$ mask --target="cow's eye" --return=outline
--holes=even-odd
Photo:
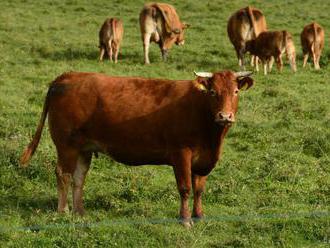
[[[208,92],[210,92],[211,96],[215,96],[213,97],[217,96],[217,92],[213,89],[212,89]]]
[[[235,95],[237,95],[239,91],[237,88],[234,92]]]

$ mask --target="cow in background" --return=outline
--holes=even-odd
[[[105,53],[106,52],[111,62],[112,61],[114,56],[114,60],[116,64],[118,60],[118,55],[120,47],[123,37],[124,30],[123,28],[123,24],[122,20],[115,18],[109,18],[107,19],[106,19],[101,28],[99,32],[99,41],[100,55],[99,60],[102,61]]]
[[[262,61],[264,68],[264,74],[267,75],[267,71],[270,72],[272,68],[273,58],[276,60],[277,66],[279,71],[282,71],[283,65],[282,56],[284,51],[290,63],[291,69],[296,73],[296,57],[295,48],[292,35],[288,32],[284,30],[285,31],[274,31],[272,32],[268,31],[260,33],[257,38],[246,42],[246,51],[250,52],[251,54],[256,56]],[[258,63],[255,63],[256,69],[258,72]]]
[[[303,67],[305,67],[308,59],[309,54],[313,59],[313,61],[315,69],[320,69],[319,61],[324,45],[324,30],[318,23],[314,22],[310,24],[305,26],[301,34],[301,42],[304,58],[303,63]]]
[[[146,4],[140,13],[140,25],[143,44],[144,54],[144,60],[145,64],[150,64],[149,55],[149,48],[150,42],[154,42],[158,44],[161,50],[163,60],[165,61],[169,50],[173,45],[173,44],[182,45],[184,44],[184,31],[189,25],[181,22],[177,13],[174,7],[168,4],[160,3],[150,3]]]
[[[228,21],[227,28],[227,32],[230,40],[234,47],[235,48],[241,70],[245,68],[244,55],[246,51],[245,46],[246,42],[257,37],[262,32],[267,31],[267,26],[265,17],[260,10],[249,6],[248,7],[240,9],[231,16]],[[256,64],[258,59],[252,56],[251,61],[251,65]]]
[[[61,75],[52,82],[48,91],[39,123],[35,135],[21,157],[20,163],[26,166],[38,145],[47,116],[52,139],[56,147],[58,157],[56,171],[58,194],[58,212],[68,211],[68,190],[72,180],[73,202],[73,211],[79,214],[84,214],[83,199],[83,189],[85,178],[90,166],[93,152],[101,152],[110,156],[119,162],[131,165],[142,165],[147,164],[162,165],[167,164],[173,167],[179,193],[181,198],[180,215],[182,224],[187,227],[193,225],[189,208],[189,197],[191,190],[194,196],[193,205],[193,217],[198,218],[203,217],[202,204],[201,198],[205,187],[207,176],[216,165],[220,158],[225,136],[236,119],[236,113],[238,109],[239,91],[250,87],[254,84],[249,72],[238,72],[225,71],[214,73],[196,73],[196,78],[192,80],[178,80],[152,79],[137,77],[113,77],[97,73],[70,72]]]

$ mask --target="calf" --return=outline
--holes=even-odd
[[[102,62],[105,51],[106,51],[111,62],[113,59],[113,53],[114,55],[114,59],[116,64],[118,60],[118,55],[121,43],[122,42],[124,29],[123,28],[123,23],[120,19],[112,18],[108,18],[110,19],[106,19],[101,28],[99,32],[99,41],[100,55],[99,60]]]
[[[309,54],[313,59],[313,61],[315,69],[320,69],[319,61],[324,45],[324,30],[320,25],[315,22],[313,22],[310,24],[305,26],[301,34],[301,43],[304,57],[303,66],[304,67],[305,67],[308,59]]]
[[[250,52],[253,55],[258,56],[262,62],[264,66],[264,74],[267,75],[267,65],[269,73],[272,69],[273,59],[275,58],[279,71],[282,71],[283,65],[282,56],[285,51],[291,66],[291,69],[296,73],[296,64],[295,59],[296,55],[295,53],[295,49],[292,36],[289,32],[285,31],[275,31],[271,32],[267,31],[262,33],[255,39],[251,40],[246,43],[246,50]],[[255,63],[256,69],[258,72],[258,63]]]
[[[246,42],[257,37],[262,32],[266,31],[267,29],[266,19],[265,18],[261,11],[255,8],[248,6],[248,7],[241,9],[236,12],[229,18],[227,26],[227,30],[228,36],[235,49],[241,69],[245,69],[244,62],[244,55],[246,51],[245,46]],[[252,55],[251,65],[253,65],[254,58]]]
[[[83,187],[86,175],[89,169],[93,152],[102,152],[112,157],[117,161],[130,165],[140,165],[149,164],[162,165],[167,164],[173,167],[178,189],[181,199],[180,216],[183,224],[188,227],[192,224],[188,203],[189,195],[192,187],[194,195],[193,216],[200,219],[203,215],[201,200],[201,195],[204,189],[207,177],[217,163],[220,156],[224,138],[230,127],[235,122],[238,105],[238,94],[240,89],[252,87],[253,81],[247,72],[236,73],[229,71],[214,73],[197,73],[197,78],[193,80],[176,80],[150,79],[138,77],[110,77],[102,74],[73,72],[63,74],[53,81],[49,88],[40,121],[35,135],[21,157],[21,164],[26,165],[38,146],[45,120],[48,114],[51,137],[56,147],[58,159],[56,170],[58,194],[58,211],[62,212],[68,209],[67,199],[68,189],[71,178],[73,182],[73,211],[83,215]]]
[[[149,55],[149,48],[150,42],[154,42],[158,44],[161,50],[163,60],[165,61],[169,50],[173,45],[174,43],[178,45],[184,45],[184,31],[189,25],[181,22],[177,13],[174,7],[168,4],[160,3],[147,3],[144,7],[140,13],[140,22],[141,34],[143,43],[144,55],[144,60],[145,64],[150,64]]]

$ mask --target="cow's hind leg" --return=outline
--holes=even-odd
[[[108,42],[107,47],[107,51],[109,59],[112,63],[113,59],[112,56],[113,58],[113,53],[112,44],[113,40],[112,42],[111,38]]]
[[[244,71],[245,69],[245,64],[244,57],[245,47],[243,46],[238,49],[237,50],[237,54],[239,62],[240,69]]]
[[[188,200],[191,188],[191,151],[185,149],[178,154],[175,154],[173,161],[173,167],[176,179],[178,190],[180,194],[181,201],[180,212],[180,220],[184,227],[190,228],[193,224],[191,218],[191,214],[189,210],[189,204]]]
[[[116,42],[114,46],[113,45],[114,55],[114,60],[116,64],[118,61],[119,46]]]
[[[88,152],[83,152],[85,153],[80,153],[77,162],[75,170],[74,170],[72,179],[73,179],[72,185],[73,201],[73,211],[78,214],[83,215],[84,214],[83,199],[83,188],[85,180],[85,178],[90,166],[92,155],[92,153]]]
[[[66,147],[62,147],[58,148],[57,146],[58,160],[56,171],[55,169],[57,179],[58,201],[58,212],[62,213],[68,211],[68,208],[67,197],[70,184],[71,178],[75,169],[78,157],[78,151],[74,149]]]
[[[193,212],[192,216],[197,219],[199,219],[203,217],[202,202],[202,195],[205,189],[205,187],[207,176],[192,175],[192,182],[194,197],[193,208]]]
[[[279,54],[276,58],[277,66],[277,68],[281,73],[283,69],[283,67],[282,54]]]
[[[308,52],[306,53],[304,53],[303,58],[303,69],[306,65],[308,60],[309,55]]]
[[[58,200],[58,212],[61,213],[67,212],[69,211],[68,202],[67,200],[69,187],[71,179],[71,174],[69,173],[63,173],[62,166],[59,162],[58,164],[55,171],[57,180]]]
[[[272,55],[269,60],[268,67],[268,71],[271,72],[272,70],[272,69],[274,62],[274,58]]]
[[[101,45],[100,48],[100,52],[99,61],[102,61],[104,56],[105,50],[105,49],[104,45]]]
[[[262,60],[262,62],[264,69],[264,75],[267,75],[267,67],[268,61],[266,60]]]

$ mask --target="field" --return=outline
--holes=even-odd
[[[166,63],[161,61],[160,52],[157,45],[151,45],[150,54],[151,65],[145,66],[143,62],[143,54],[138,22],[138,14],[143,5],[144,1],[116,0],[112,1],[54,0],[36,1],[28,0],[0,1],[1,9],[0,20],[0,247],[330,247],[330,45],[330,6],[328,1],[297,0],[293,1],[195,1],[167,1],[175,6],[182,20],[192,25],[186,32],[186,44],[181,47],[173,47]],[[249,4],[261,9],[266,17],[269,29],[276,30],[286,29],[293,34],[297,52],[298,70],[294,75],[286,62],[283,73],[275,71],[266,77],[261,72],[254,75],[255,85],[250,90],[241,93],[238,120],[227,136],[221,160],[209,176],[203,202],[206,219],[198,223],[190,230],[185,229],[177,223],[179,200],[172,168],[167,166],[130,167],[119,164],[104,156],[94,159],[85,186],[85,197],[86,217],[56,214],[57,200],[55,173],[56,153],[46,127],[39,146],[28,168],[23,169],[17,164],[20,154],[29,141],[37,126],[48,85],[55,77],[68,70],[101,72],[111,75],[128,75],[174,79],[193,79],[193,71],[220,71],[225,69],[238,70],[236,55],[226,33],[226,23],[231,13]],[[124,40],[118,64],[98,63],[98,31],[105,18],[111,16],[123,18],[125,29]],[[303,27],[314,19],[326,29],[325,49],[321,58],[321,71],[315,71],[311,63],[303,70],[299,35]]]

